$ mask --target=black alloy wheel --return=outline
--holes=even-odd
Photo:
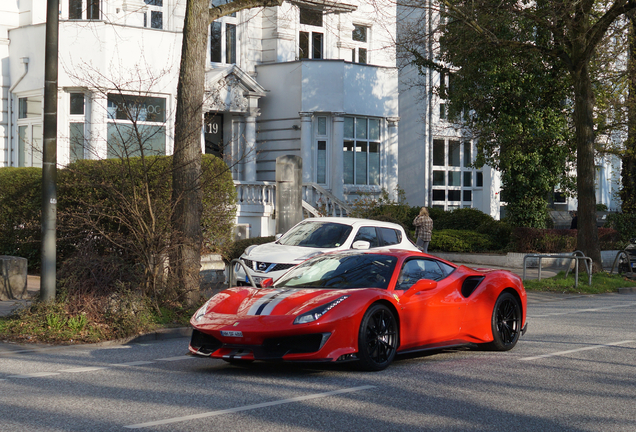
[[[393,313],[389,308],[381,304],[374,304],[364,314],[359,331],[358,343],[359,369],[369,371],[379,371],[388,367],[393,360],[395,356],[398,344],[398,327],[397,322]]]
[[[522,315],[522,311],[519,301],[510,292],[504,292],[498,297],[493,310],[491,326],[492,326],[493,342],[486,345],[488,349],[499,351],[507,351],[513,348],[517,343],[521,333]]]

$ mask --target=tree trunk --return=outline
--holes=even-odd
[[[173,240],[176,246],[173,255],[174,260],[172,264],[179,288],[186,293],[189,303],[195,303],[199,296],[200,282],[200,255],[202,240],[200,224],[201,218],[201,193],[200,188],[201,152],[202,105],[204,97],[205,63],[207,44],[207,28],[209,17],[209,0],[187,0],[184,28],[181,61],[177,95],[177,106],[175,124],[175,138],[173,162],[173,187],[172,198],[174,209],[172,225],[173,229]]]
[[[577,158],[578,223],[577,248],[594,261],[594,271],[602,271],[602,265],[596,218],[596,209],[594,145],[595,138],[593,113],[594,107],[594,99],[587,61],[582,61],[579,66],[572,73],[575,95],[574,120],[576,132]]]

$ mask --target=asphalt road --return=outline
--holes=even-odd
[[[502,354],[475,350],[458,350],[398,359],[389,369],[378,373],[361,373],[346,367],[304,367],[296,365],[255,363],[246,368],[231,366],[222,361],[186,356],[188,340],[182,338],[143,344],[46,348],[25,351],[0,349],[0,431],[123,431],[135,428],[146,431],[326,431],[343,430],[400,431],[636,431],[636,294],[612,294],[582,297],[537,297],[529,306],[529,330],[514,350]]]

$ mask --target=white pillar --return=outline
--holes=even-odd
[[[332,160],[331,179],[332,193],[338,198],[344,200],[344,168],[343,153],[344,131],[344,113],[333,113],[333,136],[331,148],[332,152],[331,162]]]
[[[386,185],[389,195],[392,200],[397,200],[398,174],[398,123],[400,119],[399,117],[386,118],[388,123],[387,140],[387,149],[386,153],[387,157],[386,174]]]
[[[313,181],[313,171],[312,144],[312,139],[313,135],[312,130],[312,113],[306,112],[301,112],[299,113],[301,120],[301,154],[303,170],[302,171],[302,183],[309,183]]]
[[[256,181],[256,115],[250,113],[245,118],[245,151],[244,158],[245,156],[244,173],[244,180],[252,182]]]
[[[107,124],[107,97],[101,93],[93,93],[90,98],[90,107],[87,111],[86,121],[89,123],[89,135],[85,141],[86,148],[84,156],[88,159],[103,159],[107,158],[107,141],[108,137]]]

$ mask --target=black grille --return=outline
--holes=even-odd
[[[219,349],[222,345],[221,341],[212,336],[199,331],[195,329],[193,329],[190,346],[198,351],[203,354],[210,354]]]
[[[264,340],[262,347],[262,354],[267,357],[274,358],[280,358],[287,354],[311,353],[319,350],[330,335],[330,333],[319,333],[317,334],[309,334],[275,338],[271,338]]]
[[[258,266],[261,264],[265,264],[265,269],[269,268],[269,267],[273,263],[269,263],[257,262],[250,260],[246,259],[242,259],[248,268],[255,270],[259,270]],[[277,271],[286,270],[290,268],[295,266],[295,264],[287,264],[279,263],[281,264],[277,264],[269,271]]]
[[[485,277],[481,276],[470,276],[465,279],[462,285],[461,291],[462,295],[466,298],[470,296]]]

